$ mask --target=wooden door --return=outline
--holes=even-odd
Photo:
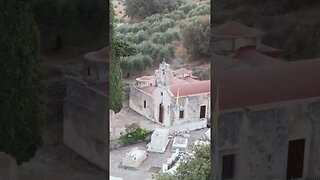
[[[162,123],[163,123],[163,107],[161,103],[159,106],[159,122]]]

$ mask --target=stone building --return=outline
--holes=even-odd
[[[288,62],[254,49],[238,50],[233,57],[237,64],[241,63],[247,65],[238,69],[234,62],[234,66],[214,66],[213,93],[214,108],[219,109],[217,142],[214,151],[215,156],[213,166],[214,172],[218,180],[228,179],[247,180],[278,180],[295,178],[308,179],[320,179],[320,100],[320,59],[303,60],[296,62]],[[220,62],[220,56],[214,56],[213,63]],[[216,88],[219,88],[219,93],[216,93]]]
[[[63,134],[63,138],[64,144],[85,158],[92,163],[108,171],[108,159],[107,159],[109,151],[108,144],[108,122],[109,112],[107,108],[108,104],[107,90],[108,86],[108,78],[107,74],[108,70],[108,62],[107,64],[108,51],[107,47],[100,50],[88,53],[84,57],[86,58],[83,62],[82,74],[80,77],[66,76],[66,82],[67,88],[66,95],[64,99],[64,111]]]
[[[261,43],[261,37],[264,33],[259,30],[254,28],[248,27],[235,21],[231,21],[214,28],[211,33],[212,39],[212,44],[211,42],[212,48],[214,53],[218,54],[222,54],[227,56],[232,57],[236,56],[239,51],[254,50],[271,58],[279,58],[283,57],[283,51],[279,49],[267,46]]]
[[[206,127],[207,118],[210,118],[210,80],[204,81],[200,81],[197,77],[192,76],[192,72],[186,69],[181,69],[174,71],[170,70],[170,65],[165,62],[162,62],[156,71],[154,76],[143,76],[136,79],[135,83],[131,85],[129,105],[132,109],[154,122],[162,125],[166,127],[175,126],[179,126],[181,130],[191,130]]]

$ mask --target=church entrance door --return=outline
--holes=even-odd
[[[159,122],[162,123],[163,123],[163,110],[164,112],[163,107],[161,103],[159,106]]]
[[[305,143],[305,139],[301,139],[297,140],[289,141],[288,153],[287,168],[287,180],[294,178],[301,178],[303,175],[304,156]]]

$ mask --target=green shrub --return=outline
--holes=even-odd
[[[156,21],[161,21],[163,17],[163,15],[159,14],[155,14],[146,18],[145,18],[144,22],[145,21],[149,23],[152,23]]]
[[[172,19],[165,18],[163,19],[162,20],[160,24],[159,23],[159,28],[161,32],[164,32],[168,30],[168,29],[173,27],[174,25],[175,27],[175,21]]]
[[[174,11],[170,13],[164,15],[164,18],[167,18],[172,19],[176,21],[180,20],[185,18],[186,16],[184,12],[180,10],[175,10],[177,11]]]
[[[172,43],[173,41],[177,41],[181,40],[181,38],[179,34],[176,30],[172,29],[168,29],[166,32],[162,33],[155,33],[152,38],[151,40],[153,43],[165,45],[166,44]]]
[[[126,14],[130,17],[132,17],[145,18],[154,14],[160,13],[162,14],[174,11],[175,10],[185,2],[182,0],[165,0],[157,1],[151,0],[153,1],[137,0],[126,0],[125,5],[126,3]]]
[[[210,21],[209,16],[199,16],[194,22],[190,23],[184,28],[182,32],[183,36],[183,42],[184,46],[187,50],[188,53],[196,57],[209,57],[210,55],[210,44],[209,46],[210,40]]]
[[[151,66],[153,61],[150,55],[144,55],[141,53],[138,54],[134,56],[132,56],[124,57],[120,59],[120,65],[122,70],[127,71],[142,71]]]
[[[203,71],[199,74],[201,75],[198,77],[202,80],[209,80],[211,76],[210,71],[209,69],[209,71],[207,70]]]
[[[190,4],[186,4],[178,8],[178,10],[181,10],[186,14],[193,9],[194,9],[198,6],[194,3],[188,3]]]
[[[211,11],[210,10],[210,5],[206,4],[202,4],[196,7],[196,8],[191,10],[190,12],[189,10],[188,17],[192,17],[204,15],[210,15]]]
[[[138,123],[134,123],[130,125],[126,125],[126,130],[125,128],[126,133],[119,138],[124,145],[129,145],[145,141],[147,137],[151,134],[151,131],[148,130],[144,128],[141,128],[139,124]]]

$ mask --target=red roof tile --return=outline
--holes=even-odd
[[[296,62],[257,67],[244,70],[214,71],[214,85],[219,84],[219,95],[220,93],[219,102],[220,100],[219,107],[222,109],[228,109],[239,108],[248,106],[252,106],[276,102],[286,101],[320,96],[320,59],[314,59],[310,60],[304,60]]]
[[[176,77],[172,76],[170,78],[170,90],[176,97],[177,93],[177,89],[179,89],[179,95],[182,96],[191,95],[195,94],[206,93],[210,92],[210,80],[206,81],[200,81],[191,77],[187,77],[183,79],[180,79]],[[149,87],[138,88],[142,91],[150,95],[152,95],[152,94],[156,87],[154,86],[147,86]]]
[[[192,77],[189,76],[187,77],[185,77],[184,80],[190,82],[195,82],[199,81],[199,78],[195,76],[190,76]]]
[[[154,86],[150,86],[146,87],[140,88],[141,91],[146,93],[147,94],[152,95],[154,90],[155,90],[156,87]]]
[[[175,74],[183,74],[181,73],[186,74],[193,72],[192,71],[185,68],[181,68],[174,71]]]
[[[255,50],[249,49],[245,50],[238,51],[236,56],[234,56],[234,58],[239,59],[245,61],[249,64],[253,66],[268,65],[284,63],[286,63],[285,61],[281,61],[277,59],[275,59],[259,52]]]
[[[170,90],[174,96],[177,96],[177,93],[179,89],[179,96],[185,96],[198,94],[205,93],[210,93],[211,89],[211,81],[209,80],[205,80],[207,81],[198,81],[186,83],[180,84],[178,84],[170,86]]]

